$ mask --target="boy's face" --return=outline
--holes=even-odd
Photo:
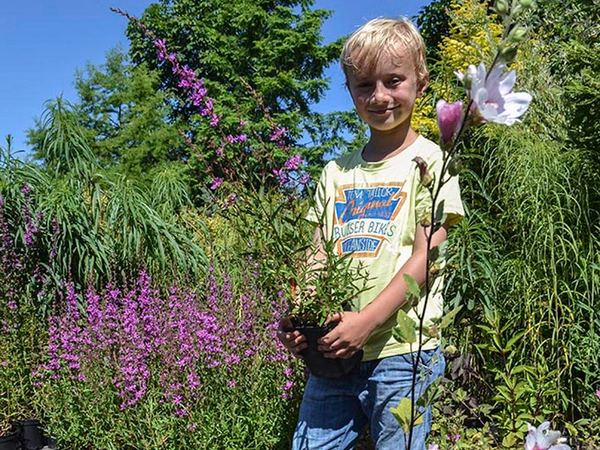
[[[393,131],[401,127],[409,127],[416,98],[421,95],[427,85],[426,80],[419,85],[414,63],[406,50],[397,48],[394,53],[384,52],[372,71],[367,72],[355,71],[348,74],[348,85],[353,102],[359,116],[370,128],[372,132],[384,132]]]

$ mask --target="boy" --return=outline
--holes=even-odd
[[[415,313],[406,300],[405,273],[422,285],[426,278],[427,229],[419,222],[431,209],[430,193],[420,182],[419,172],[413,159],[418,156],[427,162],[429,170],[438,181],[442,155],[438,146],[419,135],[410,125],[416,99],[422,96],[428,84],[424,41],[412,23],[403,17],[397,20],[381,18],[366,23],[348,39],[340,56],[350,94],[359,117],[370,127],[370,138],[365,147],[326,164],[317,191],[315,217],[325,217],[325,238],[336,238],[339,253],[351,252],[353,261],[361,262],[368,272],[372,287],[356,299],[356,310],[337,314],[331,319],[339,322],[338,326],[321,339],[319,349],[332,358],[349,358],[362,348],[364,355],[359,371],[340,378],[328,379],[310,376],[306,386],[293,443],[295,450],[352,449],[367,423],[377,450],[404,448],[407,438],[390,411],[404,397],[410,397],[416,346],[397,342],[392,335],[397,312],[401,307],[418,323]],[[418,369],[416,396],[443,373],[445,365],[437,339],[424,339]],[[457,178],[453,177],[442,189],[439,200],[444,199],[445,223],[432,236],[432,248],[445,240],[448,227],[463,216]],[[425,331],[431,318],[443,316],[439,277],[434,283],[425,312]],[[283,322],[278,337],[290,351],[296,355],[306,347],[306,338],[296,331],[288,332]],[[428,408],[422,424],[414,427],[411,439],[412,450],[422,450],[431,425],[431,412]],[[418,307],[423,310],[424,298]]]

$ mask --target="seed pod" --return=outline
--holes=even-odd
[[[436,276],[439,272],[441,268],[441,265],[437,263],[433,263],[430,265],[429,272],[432,276]]]
[[[418,156],[412,159],[417,165],[420,171],[421,183],[424,187],[429,187],[433,183],[433,179],[428,171],[428,166],[425,160]]]
[[[429,227],[431,224],[431,211],[424,211],[420,218],[418,222],[424,227]]]
[[[439,329],[437,325],[432,325],[432,326],[428,328],[427,335],[432,338],[439,338]]]
[[[444,350],[445,353],[449,354],[453,354],[458,353],[458,348],[455,346],[451,344],[447,346],[446,347]]]

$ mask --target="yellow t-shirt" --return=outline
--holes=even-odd
[[[354,305],[359,311],[377,296],[412,255],[417,223],[423,214],[431,209],[431,199],[428,191],[420,182],[420,173],[413,159],[418,155],[427,162],[430,174],[438,181],[442,162],[442,153],[438,145],[420,135],[413,144],[394,157],[381,162],[366,162],[362,157],[362,150],[358,150],[328,163],[324,169],[315,196],[315,209],[310,215],[309,219],[316,221],[322,218],[326,238],[335,240],[338,254],[352,253],[353,262],[362,264],[368,275],[371,288],[358,296]],[[416,351],[416,347],[405,343],[399,343],[392,337],[392,330],[396,324],[396,315],[392,317],[372,334],[364,346],[364,361]],[[453,224],[459,221],[464,214],[457,177],[452,177],[442,188],[440,199],[444,199],[444,211],[448,223]],[[429,327],[431,318],[441,318],[443,311],[443,303],[441,291],[443,281],[441,276],[435,279],[425,311],[425,332]],[[439,340],[429,338],[424,342],[423,349],[430,349],[439,346]],[[405,306],[405,311],[418,324],[418,319],[412,308]],[[422,311],[424,302],[422,298],[418,306]]]

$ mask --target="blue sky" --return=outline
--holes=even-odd
[[[4,63],[0,73],[0,146],[5,146],[7,133],[13,135],[13,151],[26,150],[26,130],[34,125],[34,117],[40,117],[44,109],[44,102],[62,95],[67,101],[76,102],[77,98],[73,83],[76,70],[83,70],[88,62],[98,65],[104,62],[106,53],[119,44],[126,48],[128,44],[125,34],[126,19],[110,11],[109,7],[117,7],[138,17],[152,1],[148,0],[20,0],[3,2],[0,18],[0,50]],[[380,16],[416,15],[423,6],[429,4],[431,0],[316,0],[315,8],[329,9],[335,11],[322,28],[326,43],[349,33],[368,20]],[[343,80],[340,70],[335,64],[326,73],[331,79],[331,89],[318,107],[320,111],[344,110],[352,107],[351,103],[343,87]]]

